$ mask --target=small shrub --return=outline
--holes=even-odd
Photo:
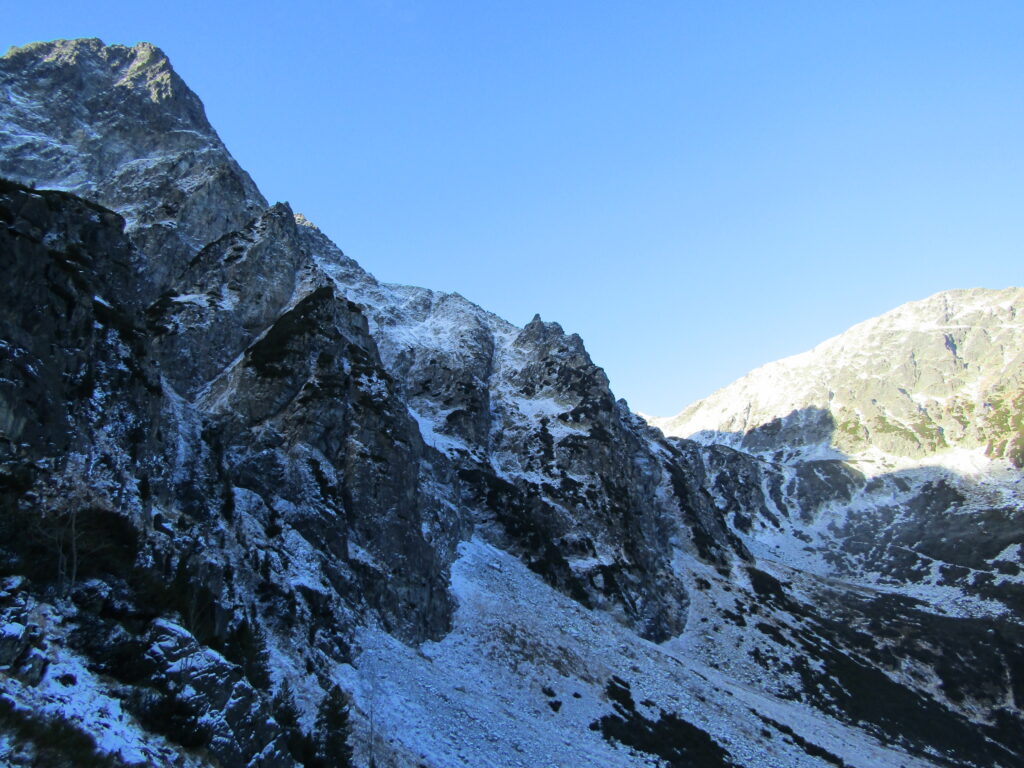
[[[165,736],[172,741],[188,749],[197,749],[208,745],[212,736],[212,729],[202,721],[202,714],[190,703],[171,693],[158,693],[151,689],[142,699],[136,702],[135,713],[139,720],[147,729]]]

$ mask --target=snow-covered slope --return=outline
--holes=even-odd
[[[977,289],[941,293],[860,324],[805,353],[764,366],[669,419],[649,419],[668,434],[685,437],[691,459],[702,464],[707,474],[706,486],[747,548],[762,562],[773,562],[827,579],[918,600],[937,615],[973,619],[1005,617],[1018,622],[1024,605],[1021,547],[1024,543],[1024,421],[1024,288],[995,291]]]
[[[395,742],[404,763],[443,766],[485,765],[636,766],[640,749],[673,765],[729,766],[748,765],[764,768],[794,768],[832,763],[875,767],[928,765],[798,703],[777,698],[720,670],[728,649],[709,665],[688,654],[684,641],[663,645],[643,641],[601,612],[590,612],[551,589],[513,557],[475,538],[462,544],[452,571],[452,589],[459,605],[452,631],[443,640],[411,649],[372,629],[360,634],[359,674],[353,680],[360,707],[375,714],[377,727]],[[368,760],[374,749],[365,733],[365,756]]]
[[[1024,432],[1020,419],[1024,381],[1024,287],[994,291],[981,289],[949,291],[904,306],[862,323],[804,353],[763,366],[672,417],[649,419],[666,434],[762,452],[821,449],[822,458],[831,450],[855,458],[887,455],[893,459],[930,457],[955,449],[984,449],[987,456],[1011,458],[1018,467],[1024,464]]]
[[[204,120],[201,106],[156,48],[111,46],[88,40],[29,45],[0,59],[0,169],[0,253],[8,280],[0,286],[0,755],[11,764],[310,766],[346,764],[405,765],[1012,766],[1021,757],[1022,612],[1003,582],[977,580],[1020,557],[1020,548],[970,550],[955,612],[947,594],[909,580],[882,560],[829,560],[826,513],[855,497],[937,509],[957,527],[947,493],[917,477],[883,474],[874,486],[840,463],[791,462],[663,437],[616,400],[580,338],[539,317],[520,329],[453,294],[379,283],[285,203],[268,206]],[[1006,533],[1018,529],[1012,509],[986,520]],[[880,502],[864,514],[896,515]]]

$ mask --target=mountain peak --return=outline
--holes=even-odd
[[[1007,415],[1024,384],[1024,287],[999,290],[973,289],[947,291],[910,303],[858,324],[806,352],[762,366],[672,417],[648,419],[667,434],[762,452],[801,446],[815,451],[823,441],[849,457],[875,449],[896,457],[922,458],[955,448],[987,448],[992,456],[1006,456],[1018,464],[1022,436],[1016,434]]]
[[[57,39],[50,41],[39,41],[20,46],[11,46],[2,58],[14,58],[26,56],[37,57],[41,55],[45,58],[61,58],[72,61],[84,54],[95,53],[107,47],[100,38],[77,38],[75,39]]]
[[[804,355],[751,374],[752,392],[785,415],[763,427],[753,406],[735,424],[751,453],[665,438],[628,411],[577,336],[538,316],[520,330],[455,294],[379,283],[286,203],[269,206],[206,121],[203,108],[157,47],[86,40],[34,43],[0,58],[0,158],[0,198],[0,493],[0,765],[86,763],[291,768],[299,764],[632,766],[697,764],[724,768],[1021,764],[1024,574],[1019,472],[1004,471],[991,485],[933,471],[872,476],[833,456],[789,463],[759,454],[786,440],[799,459],[805,444],[849,431],[844,412],[889,441],[949,439],[959,423],[965,441],[986,424],[1024,430],[1019,295],[943,295],[859,326]],[[1024,455],[1024,442],[1005,439],[990,455]],[[920,411],[944,419],[936,430],[910,419]],[[955,394],[976,411],[942,410]]]
[[[97,38],[35,43],[8,51],[0,61],[0,88],[11,94],[0,118],[0,153],[4,158],[4,176],[23,184],[71,192],[95,201],[124,215],[129,235],[149,261],[139,267],[148,295],[158,294],[203,245],[242,227],[266,208],[267,203],[249,176],[237,165],[206,118],[202,102],[175,73],[166,55],[154,44],[106,45]]]
[[[75,68],[93,77],[105,78],[114,77],[118,86],[142,87],[154,102],[167,100],[179,93],[186,97],[196,98],[174,71],[166,54],[158,47],[148,42],[140,42],[132,46],[104,44],[99,38],[79,38],[38,42],[19,47],[11,47],[2,58],[23,67],[41,67],[56,71],[63,68]]]

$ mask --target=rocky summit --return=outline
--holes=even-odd
[[[269,205],[208,124],[203,107],[157,47],[75,39],[11,48],[0,64],[0,381],[0,763],[15,766],[628,766],[913,768],[1024,765],[1024,473],[1024,290],[943,293],[863,324],[802,356],[765,367],[671,419],[648,424],[613,395],[580,338],[539,317],[520,329],[456,295],[378,282],[286,203]]]

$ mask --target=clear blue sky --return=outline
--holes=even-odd
[[[537,313],[581,334],[618,394],[642,412],[669,415],[764,362],[802,351],[870,316],[947,288],[1021,285],[1024,249],[1024,2],[580,2],[357,0],[346,2],[75,2],[7,3],[2,43],[94,35],[108,43],[150,41],[165,49],[175,67],[201,98],[228,147],[271,200],[288,200],[380,279],[455,291],[520,325]]]

